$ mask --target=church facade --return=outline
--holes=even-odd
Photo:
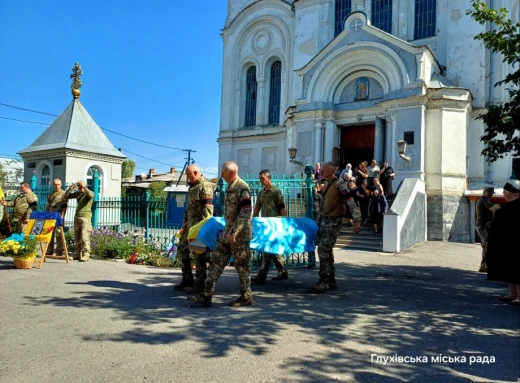
[[[397,173],[395,185],[406,178],[417,178],[425,182],[428,214],[428,239],[468,242],[472,239],[468,195],[478,195],[486,184],[495,184],[498,192],[510,174],[510,156],[491,164],[481,156],[482,144],[479,140],[484,131],[483,123],[476,118],[485,111],[486,103],[503,101],[507,95],[504,88],[492,86],[511,70],[498,55],[492,55],[474,36],[487,30],[465,14],[471,0],[228,0],[228,12],[222,35],[224,43],[221,119],[219,138],[219,164],[235,159],[241,172],[256,174],[265,167],[278,174],[300,172],[302,167],[288,161],[287,148],[297,148],[297,160],[309,164],[326,161],[336,161],[343,167],[350,162],[355,167],[361,161],[388,161]],[[492,0],[494,8],[505,7],[516,22],[519,16],[519,0]],[[398,148],[397,141],[406,141],[405,153]]]

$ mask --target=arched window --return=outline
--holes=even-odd
[[[344,27],[344,23],[347,17],[350,15],[352,2],[351,0],[336,0],[335,5],[335,30],[334,35],[335,37],[343,31]]]
[[[48,186],[51,184],[50,179],[50,169],[48,165],[44,165],[41,171],[41,186]]]
[[[254,66],[248,69],[246,79],[246,97],[245,120],[245,126],[247,127],[256,126],[256,111],[257,91],[256,68]]]
[[[415,13],[414,36],[415,39],[420,39],[430,37],[435,35],[436,31],[436,0],[415,0]]]
[[[97,166],[93,166],[88,169],[87,174],[87,181],[86,179],[87,188],[93,191],[94,191],[94,178],[93,180],[94,172],[97,170],[99,177],[99,184],[98,191],[97,191],[99,195],[101,194],[102,186],[102,178],[103,178],[101,169]]]
[[[282,66],[281,61],[277,61],[272,64],[271,69],[270,86],[269,109],[269,125],[278,125],[280,118],[280,110],[281,88],[281,70]]]
[[[372,0],[371,17],[372,15],[372,25],[388,33],[392,32],[392,0]]]

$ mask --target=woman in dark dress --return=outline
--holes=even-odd
[[[388,204],[386,199],[384,195],[380,193],[379,188],[375,188],[371,197],[370,210],[374,232],[378,234],[378,229],[381,225],[383,217],[383,213],[388,212]]]
[[[519,228],[520,220],[520,180],[511,180],[503,186],[504,197],[507,202],[504,206],[496,211],[492,222],[489,229],[489,234],[487,258],[488,280],[508,282],[509,294],[499,299],[514,305],[520,305],[520,254],[518,238],[520,232]]]
[[[389,165],[387,161],[385,161],[380,171],[380,182],[383,188],[385,197],[388,199],[392,199],[394,194],[393,187],[393,181],[395,174],[393,168]]]

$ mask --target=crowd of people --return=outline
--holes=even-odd
[[[338,179],[346,182],[354,203],[359,210],[362,224],[366,224],[370,217],[375,233],[378,233],[382,226],[383,214],[388,211],[389,205],[389,200],[392,200],[394,195],[393,182],[395,175],[394,171],[387,161],[378,166],[377,162],[374,158],[369,165],[366,161],[361,162],[353,170],[351,164],[347,163],[344,169],[340,170],[336,165],[334,172],[334,176]],[[315,191],[320,191],[324,180],[323,171],[323,166],[317,162],[314,169]],[[347,200],[345,212],[345,216],[349,221],[353,226],[354,220]],[[319,212],[320,198],[319,194],[315,193],[315,211]],[[316,212],[315,217],[318,218]]]

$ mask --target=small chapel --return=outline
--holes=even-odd
[[[418,180],[424,203],[417,202],[417,209],[424,212],[424,229],[428,240],[474,242],[474,202],[469,197],[479,196],[484,186],[494,186],[499,196],[506,179],[510,176],[512,159],[509,155],[493,164],[481,156],[484,125],[477,117],[484,112],[487,104],[505,101],[508,95],[504,88],[493,86],[513,69],[501,61],[502,57],[490,52],[474,37],[490,27],[476,23],[466,12],[472,3],[468,0],[228,0],[227,15],[222,32],[224,47],[221,117],[219,137],[219,166],[229,160],[236,160],[241,175],[256,174],[266,167],[276,174],[301,172],[298,162],[313,165],[318,162],[335,161],[342,169],[349,162],[354,168],[361,161],[388,161],[395,171],[395,186],[406,180]],[[492,8],[506,8],[515,23],[519,17],[519,0],[491,0]],[[296,161],[289,161],[288,148],[296,149]],[[415,206],[412,200],[405,209]]]
[[[65,186],[82,179],[86,182],[89,189],[93,190],[93,177],[96,170],[99,176],[99,196],[104,197],[119,197],[121,193],[121,167],[126,156],[115,148],[79,100],[80,93],[82,69],[80,65],[76,62],[71,77],[73,81],[71,87],[73,100],[61,114],[42,133],[30,146],[18,152],[24,162],[24,180],[29,181],[35,174],[38,187],[52,185],[52,179],[59,178]]]

